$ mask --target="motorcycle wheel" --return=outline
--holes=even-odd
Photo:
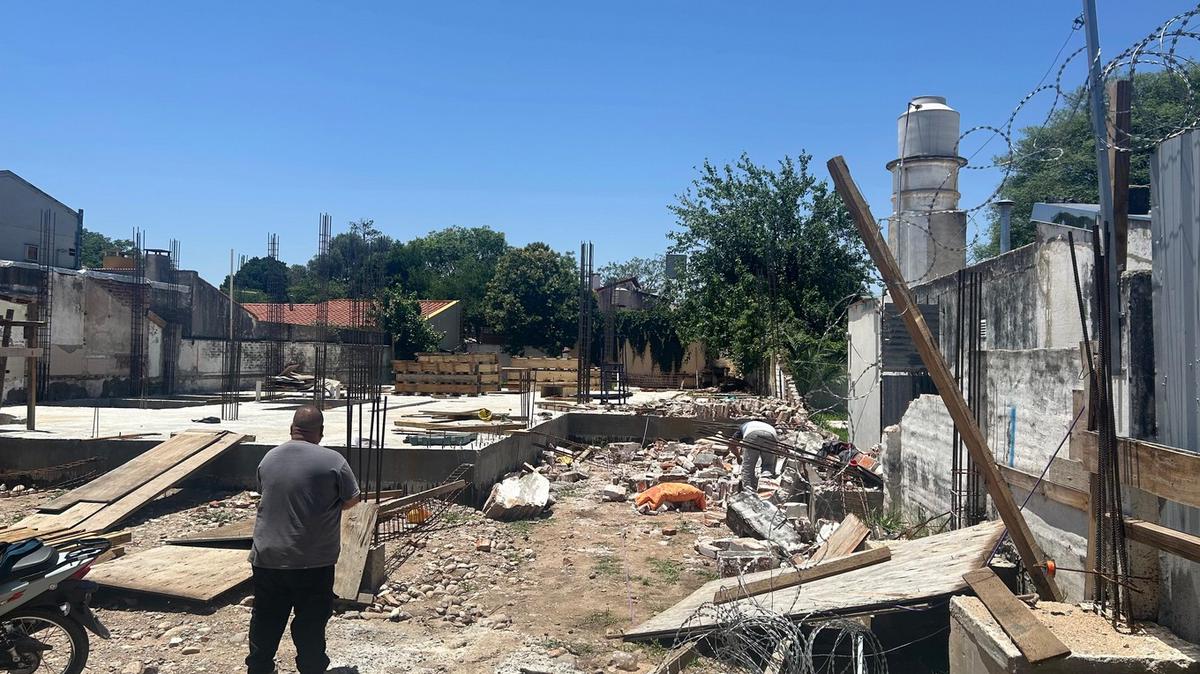
[[[31,608],[6,615],[0,623],[0,628],[5,630],[21,655],[28,658],[26,666],[8,667],[3,670],[15,674],[79,674],[84,670],[89,656],[90,644],[84,628],[76,621],[52,609]],[[36,644],[50,647],[42,650],[40,645],[36,649],[28,647]]]

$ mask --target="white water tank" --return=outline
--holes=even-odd
[[[945,97],[935,96],[918,96],[911,100],[905,112],[899,116],[897,124],[898,144],[897,156],[901,158],[922,157],[957,157],[960,128],[960,116],[958,112],[947,105]]]
[[[966,215],[959,209],[958,174],[967,161],[957,155],[960,124],[959,113],[947,105],[944,98],[936,96],[919,96],[911,100],[905,112],[899,116],[897,128],[898,157],[886,166],[893,174],[893,213],[889,223],[888,241],[909,285],[923,283],[965,267]]]

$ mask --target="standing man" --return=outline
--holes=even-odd
[[[777,442],[776,429],[772,426],[762,421],[750,421],[745,423],[735,431],[729,444],[729,449],[742,460],[742,488],[756,493],[758,484],[758,464],[761,460],[764,474],[773,476],[775,461],[774,455],[763,449],[773,450]]]
[[[318,444],[323,436],[323,413],[311,404],[296,411],[290,428],[291,440],[268,451],[257,470],[260,498],[250,559],[253,569],[254,602],[249,632],[249,655],[246,660],[248,674],[271,674],[276,671],[274,659],[289,616],[294,611],[291,632],[297,653],[296,662],[299,674],[323,674],[331,663],[326,653],[325,625],[332,613],[334,570],[340,551],[341,513],[359,502],[359,489],[352,471],[341,454]]]

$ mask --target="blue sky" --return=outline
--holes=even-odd
[[[517,245],[540,239],[566,252],[591,238],[599,263],[663,251],[673,220],[666,208],[689,183],[704,158],[726,163],[745,151],[762,164],[806,149],[822,176],[826,158],[843,153],[878,217],[889,212],[890,177],[883,165],[895,155],[895,119],[914,94],[943,94],[962,114],[963,126],[1002,123],[1016,102],[1038,82],[1062,45],[1081,6],[1076,2],[688,2],[232,3],[6,2],[0,23],[0,167],[13,170],[84,213],[87,227],[120,237],[141,226],[152,248],[181,240],[183,264],[218,282],[227,269],[229,249],[262,256],[269,231],[279,233],[284,260],[305,262],[316,249],[318,212],[331,212],[337,233],[352,219],[370,217],[389,235],[404,240],[449,225],[492,226]],[[1100,35],[1107,54],[1124,48],[1190,3],[1100,0]],[[985,171],[963,180],[964,206],[986,199],[999,176]],[[1045,107],[1037,102],[1022,120],[1033,124]],[[1078,30],[1066,53],[1084,42]]]

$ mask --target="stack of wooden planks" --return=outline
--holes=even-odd
[[[226,431],[186,431],[176,435],[119,467],[39,507],[38,512],[5,529],[0,529],[0,540],[12,540],[13,536],[35,536],[49,540],[60,534],[70,532],[78,537],[106,532],[178,483],[195,473],[226,451],[245,440],[248,436]]]
[[[534,370],[535,385],[540,389],[543,395],[574,395],[578,388],[578,361],[573,358],[533,357],[512,357],[511,367],[505,370],[505,387],[511,389],[518,387],[517,377],[520,369]],[[591,386],[598,389],[600,383],[598,369],[590,368]]]
[[[500,389],[500,370],[498,354],[449,354],[419,353],[416,360],[393,360],[393,368],[395,375],[395,394],[459,394],[476,395]]]
[[[467,410],[430,410],[422,409],[416,413],[396,419],[394,423],[402,431],[444,431],[454,433],[506,433],[527,428],[523,421],[513,420],[507,417],[493,417],[491,412],[484,408],[474,408]]]

